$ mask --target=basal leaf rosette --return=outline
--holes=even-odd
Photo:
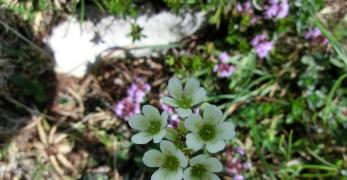
[[[160,143],[160,150],[162,151],[155,150],[153,149],[146,152],[143,157],[143,161],[146,166],[151,167],[159,167],[159,169],[151,176],[151,180],[181,180],[183,177],[183,168],[184,168],[188,165],[188,161],[184,154],[181,150],[177,149],[175,145],[172,142],[164,140]]]
[[[190,160],[189,165],[190,165],[184,172],[184,180],[220,180],[220,178],[214,173],[217,172],[221,172],[223,168],[223,167],[220,161],[216,158],[211,157],[204,155],[198,155]]]
[[[169,80],[168,89],[169,93],[171,97],[165,97],[162,99],[164,103],[171,106],[176,108],[177,113],[182,117],[186,117],[191,114],[192,114],[192,110],[191,110],[194,106],[199,104],[203,102],[205,100],[206,96],[206,92],[204,88],[200,87],[200,82],[194,78],[188,78],[188,79],[183,89],[182,83],[180,80],[175,77],[174,77]]]
[[[186,128],[191,131],[186,137],[186,143],[187,147],[196,151],[200,150],[205,143],[207,150],[211,153],[215,153],[220,151],[224,149],[227,141],[233,138],[235,134],[235,129],[233,123],[229,122],[222,122],[222,114],[221,110],[214,105],[207,104],[204,109],[203,118],[198,114],[189,115],[185,123]]]
[[[166,134],[166,128],[168,116],[168,113],[164,111],[161,115],[158,110],[154,107],[149,105],[144,105],[142,109],[142,114],[136,114],[130,117],[129,122],[130,127],[136,130],[140,131],[140,132],[134,135],[133,135],[131,139],[133,143],[138,144],[145,144],[149,142],[153,139],[153,143],[158,143],[163,139]]]

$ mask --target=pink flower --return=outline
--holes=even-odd
[[[253,45],[251,46],[256,46],[267,39],[267,35],[265,34],[260,34],[256,36],[252,39],[251,43]]]
[[[264,58],[270,53],[273,48],[273,43],[271,41],[267,41],[267,37],[266,34],[261,34],[256,36],[255,36],[251,42],[252,45],[255,49],[256,53],[260,58]]]
[[[278,9],[277,17],[278,19],[287,17],[289,12],[289,5],[287,0],[282,0],[282,1],[279,6]]]
[[[289,12],[289,5],[287,0],[269,0],[268,3],[267,7],[266,5],[264,15],[265,13],[265,18],[268,19],[274,18],[279,19],[287,17]]]
[[[323,46],[328,44],[328,39],[324,37],[320,30],[317,28],[313,28],[309,29],[304,35],[305,39],[309,40],[314,44],[319,45],[323,45]]]
[[[244,156],[244,149],[240,147],[234,148],[230,148],[230,146],[227,150],[226,154],[227,158],[226,167],[226,171],[232,176],[234,180],[243,180],[244,178],[244,176],[242,174],[249,170],[252,166],[251,162],[249,160],[248,161],[246,156]]]
[[[238,12],[244,12],[249,14],[253,14],[253,10],[251,1],[249,0],[246,1],[242,3],[238,2],[237,1],[236,8]]]
[[[124,98],[115,105],[113,109],[114,113],[118,116],[123,118],[127,121],[129,117],[137,113],[140,113],[140,104],[133,101],[131,98],[127,97],[125,98]]]
[[[163,110],[169,113],[170,116],[169,120],[168,127],[177,128],[180,121],[180,119],[177,113],[175,113],[175,111],[173,107],[169,106],[164,103],[160,102],[160,105],[162,109]]]
[[[227,52],[224,52],[219,55],[219,62],[221,63],[216,64],[213,69],[213,72],[215,72],[219,75],[218,76],[223,78],[230,77],[235,71],[235,67],[232,65],[228,64],[230,57]]]
[[[305,39],[311,39],[316,38],[322,35],[321,31],[317,28],[313,28],[309,29],[305,34]]]
[[[231,76],[235,71],[235,67],[231,65],[222,63],[215,65],[213,71],[218,73],[218,76],[222,78],[226,78]]]
[[[255,16],[254,9],[252,3],[252,1],[250,0],[243,0],[243,2],[237,2],[236,6],[236,10],[240,13],[245,14],[250,17],[251,21],[250,19],[250,25],[255,25],[256,23],[261,17],[260,17],[256,15]]]
[[[178,115],[176,114],[172,114],[170,117],[168,127],[177,128],[180,121],[180,119]]]
[[[235,147],[235,153],[236,151],[239,155],[243,156],[245,153],[243,148],[239,147],[237,147],[236,149]]]
[[[144,98],[151,88],[149,84],[142,81],[138,78],[135,78],[133,83],[130,86],[127,91],[127,97],[124,98],[116,104],[113,108],[114,113],[119,117],[120,117],[126,120],[131,116],[136,113],[140,113],[140,104],[143,102]]]
[[[220,62],[225,63],[227,63],[229,61],[230,57],[227,52],[224,52],[220,54],[219,57]]]
[[[264,42],[262,43],[261,43],[255,47],[256,52],[259,57],[261,58],[265,58],[271,51],[273,47],[273,43],[271,42]]]
[[[128,97],[133,98],[135,102],[140,103],[144,100],[144,98],[148,92],[149,92],[151,88],[149,84],[141,82],[142,81],[137,78],[135,78],[135,82],[132,83],[130,87],[129,87],[127,91]]]
[[[242,165],[241,161],[239,159],[235,158],[232,159],[227,162],[227,172],[233,175],[241,173],[243,168]]]
[[[234,180],[244,180],[244,176],[239,174],[238,174],[234,176],[233,179]]]

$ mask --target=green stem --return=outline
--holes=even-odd
[[[340,76],[331,89],[326,100],[326,106],[324,111],[323,122],[326,123],[327,121],[328,116],[331,111],[331,107],[332,101],[334,97],[335,93],[340,85],[341,85],[342,81],[346,78],[347,78],[347,73]]]
[[[205,156],[206,155],[208,155],[208,152],[206,146],[204,144],[204,148],[203,148]]]

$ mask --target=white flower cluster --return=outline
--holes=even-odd
[[[217,180],[221,179],[214,173],[222,171],[223,167],[220,161],[216,158],[208,156],[208,153],[216,153],[221,151],[226,147],[226,142],[234,137],[235,133],[234,125],[230,122],[224,122],[221,110],[214,105],[208,104],[204,104],[202,116],[198,113],[193,113],[192,109],[197,106],[201,105],[206,99],[206,92],[204,88],[200,87],[199,81],[189,77],[183,89],[182,81],[174,77],[169,80],[168,89],[170,97],[165,97],[161,100],[168,105],[176,109],[182,120],[176,129],[167,127],[168,113],[164,111],[161,114],[155,107],[148,105],[143,106],[142,110],[142,114],[135,114],[129,120],[129,126],[138,131],[132,138],[132,142],[138,144],[145,144],[153,140],[154,143],[160,143],[160,151],[152,149],[146,152],[143,157],[143,163],[149,167],[155,167],[160,168],[151,176],[151,180],[182,180]],[[200,151],[203,149],[207,151]]]

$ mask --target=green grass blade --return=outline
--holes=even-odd
[[[326,100],[326,106],[324,111],[323,122],[326,124],[328,116],[331,111],[332,100],[333,100],[335,93],[341,84],[343,80],[347,78],[347,73],[339,77],[331,89]]]
[[[314,24],[319,28],[323,35],[328,39],[330,43],[333,47],[340,58],[341,58],[345,65],[346,68],[347,66],[347,56],[343,49],[342,49],[340,44],[339,43],[333,35],[323,24],[318,18],[315,18],[314,20]]]

